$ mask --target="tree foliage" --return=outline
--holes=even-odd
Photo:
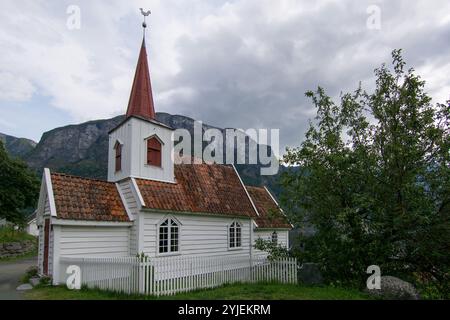
[[[22,224],[24,220],[23,209],[34,206],[38,196],[39,188],[39,181],[33,172],[29,170],[26,164],[19,160],[10,158],[7,153],[2,142],[0,140],[0,218],[5,218],[6,220],[15,224]]]
[[[284,190],[281,202],[297,225],[307,222],[313,225],[316,231],[315,235],[307,240],[305,248],[299,258],[320,263],[326,276],[331,279],[347,282],[365,283],[367,266],[375,264],[381,267],[382,274],[403,276],[410,280],[419,278],[434,282],[443,296],[449,295],[450,218],[450,105],[438,104],[434,106],[424,89],[425,82],[412,69],[406,70],[400,49],[392,52],[392,69],[384,65],[375,70],[376,82],[374,91],[370,95],[360,87],[354,92],[341,95],[339,104],[335,104],[322,88],[306,93],[317,109],[317,115],[306,134],[306,138],[299,148],[289,148],[283,160],[293,166],[300,166],[300,170],[285,173],[281,180]]]
[[[255,243],[254,247],[255,249],[267,252],[268,254],[267,258],[272,261],[282,258],[286,258],[290,256],[288,249],[284,246],[278,243],[274,242],[273,241],[260,238],[255,239]]]

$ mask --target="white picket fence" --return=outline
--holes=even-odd
[[[200,257],[185,257],[145,258],[129,257],[97,258],[84,258],[60,257],[61,272],[61,283],[65,283],[67,278],[65,271],[69,265],[78,265],[81,270],[81,284],[91,288],[95,288],[131,294],[136,293],[152,295],[170,295],[181,292],[185,292],[203,288],[212,288],[227,284],[241,282],[264,282],[297,283],[297,263],[295,258],[287,258],[271,261],[264,257]]]

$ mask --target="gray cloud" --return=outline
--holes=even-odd
[[[390,63],[390,51],[402,47],[409,66],[414,66],[428,83],[427,89],[437,102],[442,102],[450,95],[450,41],[450,4],[447,0],[435,1],[322,1],[318,2],[285,0],[281,1],[253,0],[183,2],[168,0],[145,3],[153,10],[148,37],[149,56],[157,110],[186,115],[219,127],[262,128],[281,128],[281,146],[298,145],[314,112],[311,103],[304,96],[305,91],[322,86],[335,98],[342,91],[355,90],[360,80],[367,89],[373,88],[373,70],[384,62]],[[77,34],[68,34],[62,29],[58,29],[58,15],[55,7],[43,6],[34,10],[50,21],[37,28],[37,34],[27,40],[38,53],[49,49],[52,58],[27,62],[33,72],[51,70],[38,79],[22,69],[13,67],[16,56],[0,59],[0,79],[3,71],[21,76],[13,96],[23,94],[22,99],[28,99],[31,89],[40,90],[53,97],[54,107],[67,111],[78,121],[114,115],[125,111],[139,45],[138,8],[145,5],[136,0],[131,2],[116,1],[100,2],[82,2],[81,7],[85,18],[85,29]],[[59,66],[48,66],[58,55],[71,50],[78,50],[68,71],[73,79],[68,80]],[[374,4],[381,8],[381,30],[370,30],[366,28],[367,7]],[[1,46],[7,53],[20,35],[16,32],[7,36],[11,44]],[[15,22],[10,18],[5,23],[5,30],[11,29]],[[59,95],[60,90],[71,91],[71,95]],[[9,2],[11,7],[22,7],[16,2]],[[57,43],[62,43],[60,50],[54,50]],[[32,52],[24,56],[32,60]],[[0,31],[0,40],[7,38]]]
[[[182,69],[172,79],[171,86],[189,86],[194,93],[188,98],[175,99],[170,101],[183,114],[187,114],[210,123],[223,126],[281,128],[282,145],[295,145],[300,142],[309,120],[314,114],[311,104],[304,96],[304,92],[322,85],[330,95],[337,97],[341,91],[355,90],[360,80],[368,90],[373,86],[373,70],[383,62],[390,63],[390,52],[396,48],[403,48],[409,64],[419,68],[432,62],[439,62],[448,69],[449,44],[450,26],[449,21],[437,27],[435,9],[440,6],[436,3],[425,12],[417,12],[424,4],[415,5],[410,1],[380,2],[382,27],[380,31],[366,29],[366,9],[372,2],[350,1],[328,2],[312,10],[304,3],[296,2],[292,8],[305,7],[285,19],[276,20],[263,12],[261,2],[251,2],[246,6],[234,3],[235,16],[213,30],[203,30],[191,36],[179,37],[175,48],[180,54],[178,62]],[[449,91],[450,80],[443,87],[431,87],[430,91],[442,99],[442,92]],[[440,69],[434,69],[434,73],[440,73]]]

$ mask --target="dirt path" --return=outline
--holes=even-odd
[[[0,300],[17,300],[23,299],[22,292],[17,291],[16,288],[21,284],[20,279],[25,273],[25,272],[29,267],[37,264],[37,256],[32,258],[26,258],[19,260],[8,262],[0,262]]]

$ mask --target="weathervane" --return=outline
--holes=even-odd
[[[151,13],[151,11],[150,10],[146,11],[143,10],[143,8],[140,8],[141,14],[143,15],[144,19],[143,24],[142,22],[142,26],[144,29],[144,37],[145,35],[145,30],[147,26],[146,21],[146,17],[150,15]]]

